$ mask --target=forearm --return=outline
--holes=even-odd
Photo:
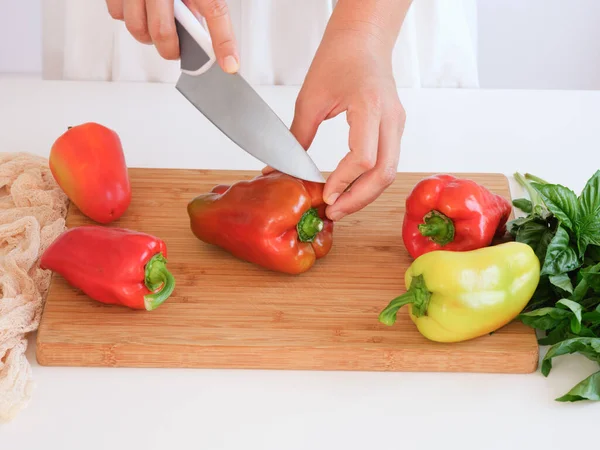
[[[391,51],[394,46],[412,0],[338,0],[328,26],[328,31],[354,31],[368,35],[380,41]]]

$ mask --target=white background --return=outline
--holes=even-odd
[[[479,66],[481,88],[557,89],[600,89],[600,28],[597,24],[600,17],[600,1],[593,0],[478,0]],[[51,21],[52,12],[59,13],[54,5],[60,4],[60,0],[0,0],[0,72],[27,73],[38,75],[42,73],[42,48],[51,44],[42,42],[42,7],[46,8]]]

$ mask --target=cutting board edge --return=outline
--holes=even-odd
[[[50,367],[125,368],[168,369],[257,370],[298,371],[359,372],[399,372],[471,373],[492,374],[528,374],[536,372],[538,367],[539,353],[537,349],[527,352],[523,352],[507,364],[501,366],[497,365],[497,354],[490,355],[488,367],[486,359],[480,359],[481,364],[475,365],[460,361],[461,356],[458,352],[452,355],[452,359],[459,363],[445,366],[424,364],[414,359],[410,365],[398,364],[392,367],[370,365],[358,366],[349,366],[341,363],[337,366],[325,360],[323,364],[303,365],[291,365],[274,364],[272,359],[269,363],[253,364],[227,363],[216,363],[214,358],[210,364],[196,363],[183,363],[164,365],[164,363],[136,363],[134,359],[129,360],[123,359],[113,363],[101,362],[87,362],[82,359],[76,360],[72,358],[65,362],[61,362],[59,358],[46,358],[43,351],[35,353],[39,366]],[[228,357],[234,359],[239,356],[233,347],[218,348],[219,352],[224,351],[228,352]],[[303,348],[301,352],[303,358],[310,358],[316,356]],[[471,355],[480,357],[486,353],[481,351],[481,355]],[[263,351],[263,348],[256,348],[257,351]],[[403,350],[398,350],[399,355]],[[46,347],[53,344],[45,344]]]
[[[160,168],[156,168],[140,166],[129,166],[127,170],[132,171],[159,170],[174,172],[189,172],[213,174],[217,173],[221,173],[229,175],[234,174],[238,174],[243,177],[254,176],[258,176],[262,174],[261,169],[213,169],[181,167]],[[506,173],[493,171],[485,172],[476,172],[468,171],[464,172],[458,171],[437,171],[413,170],[397,170],[396,174],[396,178],[400,175],[409,175],[430,176],[438,174],[447,174],[459,177],[475,177],[479,178],[488,176],[504,178],[509,183],[509,177]],[[333,170],[321,171],[324,176],[328,176],[332,174]],[[510,190],[510,182],[508,186]]]
[[[36,360],[40,366],[69,367],[164,368],[278,370],[356,371],[371,372],[442,372],[524,374],[536,372],[539,362],[539,347],[534,330],[525,336],[529,341],[526,349],[509,352],[485,349],[472,349],[456,351],[456,347],[444,348],[425,354],[421,353],[422,349],[386,348],[358,349],[354,347],[320,346],[309,347],[223,346],[196,347],[182,344],[180,348],[191,347],[188,351],[178,352],[188,356],[185,361],[174,360],[165,365],[164,362],[155,364],[143,361],[159,361],[159,358],[147,358],[153,355],[164,355],[171,346],[128,344],[103,344],[100,358],[97,345],[94,353],[85,350],[90,345],[64,342],[41,343],[36,346]],[[70,349],[68,361],[56,356],[54,349],[66,347]],[[508,353],[503,365],[497,365],[497,359],[504,353]],[[352,360],[363,360],[360,364],[348,362]],[[140,353],[145,354],[145,359],[139,360]],[[266,360],[259,359],[266,356]]]

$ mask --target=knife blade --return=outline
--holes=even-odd
[[[285,124],[240,74],[229,74],[223,71],[217,63],[209,36],[200,23],[181,0],[175,0],[174,7],[177,31],[180,44],[181,74],[176,84],[176,89],[198,110],[222,132],[242,149],[264,163],[279,171],[304,180],[324,183],[325,179],[312,159],[296,139]]]

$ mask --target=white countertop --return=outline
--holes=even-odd
[[[0,448],[10,450],[53,448],[64,450],[128,449],[161,450],[181,448],[286,450],[403,448],[408,449],[453,448],[485,450],[513,448],[564,448],[591,438],[579,431],[596,429],[600,419],[600,403],[558,403],[553,400],[597,369],[597,365],[579,356],[558,357],[548,379],[537,373],[524,375],[262,371],[222,370],[80,368],[40,367],[35,360],[35,339],[32,335],[28,352],[36,385],[30,405],[8,424],[0,425]],[[400,90],[400,96],[408,115],[398,171],[458,171],[529,172],[580,191],[588,178],[600,167],[600,92],[444,90]],[[117,130],[122,140],[129,166],[243,169],[260,169],[263,165],[236,147],[183,99],[172,85],[63,82],[0,78],[0,152],[24,151],[47,156],[52,143],[68,126],[93,120]],[[319,168],[332,171],[347,149],[347,126],[343,115],[323,124],[310,152]],[[286,87],[262,87],[257,89],[289,125],[297,89]]]

